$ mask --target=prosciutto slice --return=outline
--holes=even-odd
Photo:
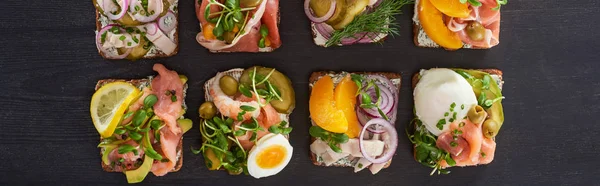
[[[196,39],[199,44],[212,51],[235,52],[259,52],[258,42],[262,37],[259,31],[262,24],[266,25],[269,31],[268,38],[271,42],[271,48],[276,48],[280,47],[281,43],[278,27],[279,5],[279,0],[263,0],[256,8],[249,13],[251,13],[245,27],[240,31],[244,33],[237,37],[229,45],[224,41],[213,39],[206,39],[203,34],[203,32],[198,33]],[[202,0],[201,4],[196,1],[196,15],[200,22],[200,26],[207,24],[208,22],[204,16],[204,12],[209,3],[209,0]],[[214,13],[220,11],[220,7],[216,5],[212,5],[209,12]]]
[[[481,0],[482,6],[476,7],[470,6],[471,12],[470,16],[465,18],[450,18],[447,23],[449,29],[455,32],[457,32],[461,40],[466,44],[479,48],[490,48],[499,44],[500,18],[500,10],[492,10],[497,6],[497,2],[494,0]],[[468,21],[478,21],[485,29],[484,39],[480,41],[471,40],[468,36],[465,29]]]

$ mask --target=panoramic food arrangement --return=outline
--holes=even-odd
[[[90,114],[94,125],[101,137],[99,145],[103,169],[108,172],[123,172],[126,176],[128,183],[137,183],[143,181],[150,171],[156,176],[163,176],[170,172],[178,171],[183,164],[182,141],[183,134],[193,127],[192,121],[183,117],[186,111],[185,98],[187,87],[187,77],[167,69],[161,64],[155,64],[152,70],[159,72],[157,76],[131,80],[115,79],[108,79],[97,81],[96,91],[92,97],[90,105]]]
[[[198,103],[200,142],[192,145],[191,153],[201,155],[208,170],[225,171],[231,175],[249,175],[257,179],[278,174],[290,163],[294,149],[289,140],[292,129],[289,117],[296,106],[296,93],[289,77],[273,67],[253,66],[245,69],[237,68],[221,72],[203,82],[204,100]],[[103,171],[124,173],[129,184],[142,182],[151,171],[156,177],[180,170],[183,164],[183,135],[193,127],[193,121],[184,117],[188,107],[185,102],[188,78],[157,63],[152,68],[159,74],[142,79],[105,79],[97,82],[90,104],[91,119],[100,136],[100,153]],[[503,84],[502,71],[495,69],[432,68],[421,70],[412,77],[414,104],[414,118],[405,130],[412,145],[414,158],[419,163],[432,169],[431,174],[449,174],[448,168],[483,165],[492,163],[496,150],[496,137],[504,121],[502,88]],[[355,173],[365,169],[375,174],[390,166],[399,144],[395,121],[409,121],[398,117],[401,74],[390,72],[346,72],[318,71],[311,74],[308,81],[308,107],[310,123],[305,123],[310,141],[309,152],[312,163],[318,167],[351,167]],[[314,43],[321,47],[340,46],[364,43],[381,43],[390,35],[398,35],[399,26],[395,19],[403,6],[414,3],[415,12],[413,19],[414,42],[417,46],[455,50],[462,48],[488,49],[499,44],[500,7],[507,4],[507,0],[304,0],[304,11],[310,22]],[[178,51],[178,0],[92,0],[96,10],[96,45],[102,58],[135,60],[174,56]],[[195,0],[196,16],[200,23],[200,32],[196,36],[197,42],[211,53],[230,52],[272,52],[282,45],[279,33],[279,0]]]
[[[291,159],[293,151],[288,139],[292,129],[289,122],[289,117],[295,107],[295,93],[290,80],[287,76],[273,68],[256,66],[245,69],[238,68],[219,73],[204,84],[206,102],[199,107],[199,114],[201,118],[200,131],[202,138],[202,147],[198,150],[194,150],[195,154],[203,153],[206,167],[210,170],[224,170],[233,175],[244,174],[259,178],[275,175],[284,169]]]
[[[342,72],[338,73],[323,71],[312,73],[309,82],[310,91],[309,110],[312,125],[309,130],[311,138],[310,152],[312,163],[318,166],[353,167],[355,173],[368,168],[373,175],[390,165],[398,144],[398,137],[395,126],[398,99],[401,80],[401,75],[394,73],[352,73]]]
[[[196,15],[200,23],[201,32],[196,35],[197,42],[211,52],[270,52],[280,47],[282,45],[279,34],[279,22],[280,18],[279,7],[279,0],[195,0]]]
[[[413,3],[413,0],[304,0],[304,9],[305,13],[310,20],[314,43],[319,46],[327,47],[349,45],[360,43],[369,43],[382,42],[389,34],[398,35],[398,26],[395,16],[401,13],[401,9],[404,5]]]
[[[495,139],[504,121],[504,116],[502,104],[503,97],[501,91],[503,85],[502,74],[501,70],[491,69],[476,70],[458,69],[435,68],[427,70],[422,70],[413,76],[412,80],[414,91],[414,118],[407,129],[407,135],[414,146],[414,158],[423,165],[433,168],[431,173],[446,174],[450,172],[447,168],[456,166],[461,167],[489,164],[493,161],[496,148]]]
[[[127,59],[131,60],[156,58],[173,56],[177,53],[179,41],[178,38],[178,0],[92,0],[96,9],[96,44],[99,54],[106,59]]]
[[[488,49],[499,44],[500,20],[500,7],[507,4],[507,0],[415,0],[415,11],[413,19],[414,35],[414,41],[417,46],[422,47],[436,48],[441,47],[447,50],[456,50],[461,48],[482,49]]]

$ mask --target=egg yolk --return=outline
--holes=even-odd
[[[273,145],[271,146],[266,148],[261,152],[257,155],[256,160],[257,164],[259,167],[267,169],[276,167],[276,166],[281,164],[286,156],[286,148],[280,145]]]

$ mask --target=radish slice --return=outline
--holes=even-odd
[[[162,0],[148,0],[149,7],[148,8],[148,12],[145,12],[144,8],[142,8],[142,3],[141,5],[142,0],[132,0],[132,2],[130,2],[129,8],[129,12],[133,15],[134,19],[144,23],[151,22],[157,19],[160,14],[162,13],[164,5],[163,4]],[[150,15],[147,15],[152,12],[154,11],[154,14]],[[150,6],[150,5],[154,5],[155,6]],[[136,9],[137,6],[137,11]]]
[[[386,120],[379,118],[375,118],[366,123],[360,133],[359,138],[359,146],[363,157],[374,164],[384,163],[390,160],[394,155],[397,148],[398,142],[398,138],[397,133],[395,127],[391,123]],[[378,125],[382,127],[386,131],[389,136],[389,143],[386,144],[387,148],[381,156],[377,157],[373,157],[369,156],[369,155],[365,149],[364,144],[364,137],[367,132],[367,128],[372,125]]]
[[[103,34],[103,33],[107,32],[112,28],[116,26],[117,28],[118,26],[122,33],[126,31],[115,24],[111,24],[106,26],[99,31],[98,32],[96,36],[96,43],[98,50],[102,51],[108,59],[123,59],[129,55],[132,51],[132,48],[127,49],[125,53],[118,55],[114,55],[113,52],[110,51],[106,48],[102,46],[103,44],[101,38],[101,37]]]
[[[104,13],[110,20],[117,20],[122,18],[126,13],[130,3],[129,0],[124,0],[118,1],[117,0],[118,4],[113,4],[115,3],[111,0],[103,0],[103,2],[101,6]],[[117,12],[117,8],[121,8],[121,11],[115,14],[111,13],[114,11]]]
[[[310,20],[315,23],[322,23],[326,21],[332,17],[335,12],[337,2],[334,0],[331,1],[329,10],[328,11],[325,15],[321,17],[317,17],[313,14],[311,9],[310,8],[310,1],[312,0],[305,0],[304,5],[304,9],[305,13]]]
[[[171,11],[169,11],[166,15],[160,18],[158,22],[158,27],[165,33],[169,33],[174,29],[176,28],[177,24],[178,24],[176,15]]]

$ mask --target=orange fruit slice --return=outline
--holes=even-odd
[[[334,87],[332,79],[328,76],[324,76],[316,82],[313,86],[310,97],[309,103],[309,107],[310,115],[315,124],[325,130],[336,133],[345,133],[348,129],[348,123],[346,119],[345,115],[343,111],[336,108],[335,104],[334,95]]]
[[[470,13],[470,11],[468,7],[468,3],[460,3],[460,1],[456,0],[430,0],[431,4],[444,14],[451,17],[464,18],[468,17]]]
[[[424,30],[429,37],[431,39],[438,44],[443,47],[447,49],[457,49],[462,48],[463,44],[459,37],[457,33],[451,31],[444,23],[443,18],[443,14],[428,0],[420,0],[418,7],[418,14],[419,20]]]
[[[349,138],[354,138],[358,136],[360,132],[361,128],[357,116],[355,109],[356,102],[356,94],[358,90],[358,86],[354,83],[349,75],[344,77],[340,83],[336,87],[334,93],[334,97],[336,105],[336,108],[343,111],[346,119],[348,123],[348,129],[345,133],[347,134]]]

